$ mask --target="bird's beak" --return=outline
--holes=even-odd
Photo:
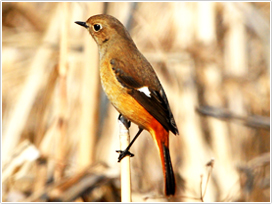
[[[76,21],[75,23],[86,28],[88,28],[88,24],[87,26],[86,22]]]

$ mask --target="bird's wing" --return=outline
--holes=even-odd
[[[152,68],[152,73],[142,73],[138,70],[140,72],[135,72],[135,69],[128,69],[122,61],[115,58],[110,60],[112,70],[113,70],[117,79],[122,85],[124,87],[128,88],[128,93],[151,114],[157,121],[161,123],[164,128],[171,131],[175,134],[178,134],[178,130],[172,113],[170,109],[168,101],[165,93],[157,78],[155,73]]]

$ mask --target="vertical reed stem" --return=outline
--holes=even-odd
[[[120,163],[121,163],[121,202],[131,202],[131,187],[130,168],[130,158],[131,157],[127,156],[123,158]],[[120,150],[125,150],[129,144],[130,140],[129,132],[128,130],[121,121],[117,121],[119,122],[119,134],[120,146]]]

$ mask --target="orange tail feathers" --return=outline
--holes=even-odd
[[[169,132],[167,131],[160,125],[160,126],[155,127],[158,128],[154,130],[153,129],[154,133],[151,132],[154,139],[155,139],[158,146],[159,151],[162,165],[163,175],[164,173],[165,189],[165,195],[168,196],[173,195],[175,194],[176,186],[174,174],[171,161],[169,150]]]

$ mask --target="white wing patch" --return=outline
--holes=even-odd
[[[146,86],[142,87],[138,89],[137,90],[143,93],[148,97],[151,98],[151,94],[150,96],[151,93],[148,88],[149,87]]]

